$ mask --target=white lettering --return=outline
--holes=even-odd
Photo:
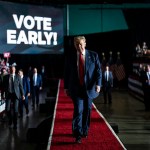
[[[57,45],[57,33],[55,33],[53,34],[54,42],[53,40],[53,45]]]
[[[42,40],[42,36],[43,38],[42,33],[43,32],[38,32],[38,44],[42,45],[46,45],[46,41]]]
[[[51,31],[52,29],[51,24],[51,20],[53,19],[44,17],[43,20],[44,18],[43,23],[43,30],[46,30]]]
[[[57,33],[55,32],[40,32],[42,31],[37,32],[33,31],[28,31],[26,34],[24,30],[22,30],[17,34],[16,30],[7,30],[7,43],[10,44],[20,44],[22,43],[32,45],[30,44],[41,45],[51,45],[52,41],[53,40],[54,40],[53,43],[53,45],[57,45],[57,40],[55,35],[57,35]],[[17,36],[18,34],[18,38]],[[54,38],[56,39],[53,39]]]
[[[20,15],[19,20],[18,19],[17,15],[15,14],[13,14],[13,19],[14,17],[15,24],[18,30],[19,29],[21,28],[24,16],[25,15]]]
[[[7,43],[10,44],[16,44],[16,30],[7,30]]]
[[[29,29],[33,29],[35,25],[35,21],[33,17],[31,16],[26,16],[24,19],[24,24],[25,28],[31,30]]]
[[[44,34],[47,40],[47,45],[51,45],[51,40],[53,36],[53,32],[50,32],[49,34],[46,32],[44,32]]]
[[[57,45],[57,33],[55,32],[47,32],[45,31],[50,31],[52,30],[51,23],[52,19],[47,17],[40,17],[36,16],[34,17],[27,15],[29,16],[26,16],[22,15],[18,16],[15,14],[13,14],[13,18],[17,29],[22,29],[20,28],[26,27],[24,28],[28,30],[7,30],[7,43],[10,44],[20,44],[22,43],[32,45],[30,44],[41,45],[49,45],[54,44],[52,45]],[[41,31],[28,31],[32,29],[36,29]],[[44,31],[46,32],[43,32]]]
[[[18,37],[17,44],[22,44],[20,43],[28,44],[28,42],[25,32],[22,30],[21,29],[19,36]]]
[[[37,21],[37,30],[41,30],[42,25],[43,17],[34,17],[35,21]]]
[[[33,31],[29,31],[28,34],[28,42],[29,44],[33,44],[37,45],[38,44],[37,41],[38,35],[37,37],[37,32]],[[29,39],[30,39],[30,40],[29,41]]]

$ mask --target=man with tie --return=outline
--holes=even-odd
[[[20,118],[24,117],[23,116],[23,106],[25,106],[26,112],[27,117],[29,112],[28,103],[28,98],[30,95],[30,86],[29,77],[26,77],[24,74],[22,69],[21,68],[18,72],[19,76],[20,75],[23,86],[25,98],[25,100],[21,99],[19,101],[19,107],[20,113],[19,111],[20,115]]]
[[[147,65],[140,64],[139,67],[139,80],[142,84],[143,96],[145,108],[145,111],[148,111],[149,109],[148,103],[150,98],[148,97],[150,96],[149,91],[150,93],[149,88],[148,81],[149,75],[148,77],[148,73],[147,69],[148,71]]]
[[[144,99],[145,109],[146,111],[150,111],[150,65],[147,65],[146,77],[145,80],[146,82],[144,92],[145,90],[144,95]]]
[[[4,88],[6,100],[6,112],[8,116],[9,124],[9,126],[10,128],[13,122],[13,128],[16,129],[17,129],[17,125],[18,109],[19,100],[21,97],[24,101],[25,97],[24,94],[23,87],[20,76],[15,73],[16,71],[16,70],[15,66],[11,66],[10,69],[10,74],[4,76]]]
[[[41,75],[37,73],[37,68],[34,68],[33,71],[33,75],[31,79],[32,93],[32,107],[35,108],[35,101],[36,103],[37,108],[39,104],[39,94],[41,89],[42,91],[42,76]]]
[[[5,95],[3,87],[4,85],[3,86],[4,83],[3,82],[4,76],[8,74],[6,70],[6,68],[2,68],[1,70],[0,79],[0,86],[1,94],[2,98],[5,98]]]
[[[105,105],[107,102],[107,98],[110,105],[112,102],[112,98],[111,89],[113,86],[113,77],[112,73],[109,69],[109,65],[107,63],[106,65],[106,69],[103,73],[102,83],[103,89],[104,101]]]
[[[72,100],[74,105],[73,119],[72,122],[72,131],[75,138],[75,142],[77,143],[81,143],[81,138],[83,137],[87,137],[90,124],[90,118],[92,106],[92,100],[98,96],[100,91],[101,86],[101,82],[102,76],[99,58],[97,53],[89,50],[85,49],[86,45],[86,40],[84,36],[78,36],[74,38],[74,45],[76,50],[74,54],[73,51],[68,57],[66,56],[64,76],[64,86],[66,94],[71,97]]]
[[[43,86],[45,86],[46,82],[46,69],[44,65],[42,65],[41,69],[41,73],[40,73],[42,77]]]

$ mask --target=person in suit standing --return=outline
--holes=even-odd
[[[6,100],[6,112],[8,116],[9,124],[10,129],[12,125],[13,122],[13,129],[17,129],[17,124],[18,110],[19,100],[21,97],[24,101],[25,97],[24,94],[23,87],[20,76],[16,74],[16,70],[15,66],[11,66],[10,69],[10,74],[4,76],[3,83],[4,81],[4,88]]]
[[[99,58],[97,53],[89,50],[85,49],[86,45],[86,40],[84,36],[78,36],[74,38],[74,44],[76,51],[71,53],[68,57],[66,56],[65,66],[64,73],[64,90],[67,95],[70,96],[73,102],[74,106],[73,118],[72,123],[72,132],[76,143],[81,143],[81,139],[82,137],[86,137],[88,136],[88,132],[90,125],[90,119],[92,104],[92,100],[98,96],[101,88],[101,82],[102,76]]]
[[[144,99],[145,111],[150,111],[150,65],[147,65],[146,72],[146,76],[144,77],[143,75],[144,80],[145,78],[144,92]]]
[[[105,71],[103,73],[102,83],[103,89],[104,101],[105,105],[107,102],[107,98],[110,105],[112,102],[112,91],[111,90],[113,86],[113,75],[111,71],[109,70],[109,66],[107,63]]]
[[[138,71],[139,75],[139,80],[142,84],[143,96],[145,108],[145,111],[148,111],[149,109],[148,103],[149,101],[149,97],[150,93],[149,95],[150,90],[149,92],[148,78],[149,77],[148,74],[148,70],[146,65],[140,64],[139,67],[139,73]]]
[[[29,66],[27,74],[28,78],[29,76],[29,81],[31,81],[33,76],[33,71],[32,66]]]
[[[37,108],[39,105],[39,94],[41,89],[42,91],[42,76],[41,75],[37,73],[37,68],[34,68],[33,71],[33,75],[31,79],[32,93],[32,107],[35,108],[35,101],[36,103]]]
[[[46,82],[46,69],[44,65],[42,65],[41,68],[41,73],[40,73],[42,77],[43,86],[45,86]]]
[[[0,85],[1,99],[3,99],[4,101],[5,97],[4,84],[3,80],[5,75],[7,75],[8,74],[6,70],[6,68],[2,68],[1,70],[0,79]],[[2,114],[1,120],[4,121],[6,120],[6,113],[5,112],[3,113]]]
[[[4,88],[3,90],[4,84],[3,86],[4,83],[3,82],[4,76],[8,74],[6,70],[6,68],[2,68],[1,70],[0,79],[0,86],[1,94],[2,98],[5,98]]]
[[[29,77],[26,77],[24,74],[22,69],[21,68],[18,72],[19,76],[20,75],[23,86],[25,98],[25,100],[20,99],[19,102],[20,117],[21,119],[23,116],[23,106],[25,106],[26,112],[27,117],[29,112],[28,103],[28,98],[30,95],[30,84]]]

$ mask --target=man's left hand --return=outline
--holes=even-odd
[[[22,100],[25,100],[25,96],[22,96]]]
[[[99,93],[101,88],[99,87],[101,86],[96,85],[96,92]]]

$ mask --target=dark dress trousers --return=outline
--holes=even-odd
[[[19,100],[24,94],[23,87],[20,76],[19,75],[15,75],[13,81],[11,75],[9,74],[5,76],[4,77],[4,88],[6,99],[6,110],[8,117],[9,121],[9,125],[11,125],[13,121],[14,127],[18,126],[17,125],[17,121],[18,109]]]
[[[101,85],[101,80],[102,76],[100,64],[98,56],[98,54],[92,51],[86,50],[85,53],[85,60],[84,82],[83,86],[80,85],[78,72],[77,59],[77,53],[72,53],[70,56],[66,57],[65,65],[64,78],[64,88],[69,90],[68,91],[70,96],[73,101],[74,107],[73,119],[72,124],[72,131],[73,133],[76,137],[81,136],[84,134],[87,135],[90,124],[90,117],[92,105],[92,100],[98,96],[100,94],[96,92],[96,85],[102,86]]]
[[[140,80],[142,84],[142,88],[144,96],[144,101],[145,109],[146,111],[150,111],[150,85],[148,81],[149,77],[148,79],[148,72],[144,71],[141,71],[140,74]]]
[[[23,85],[24,94],[25,98],[25,100],[22,100],[22,97],[19,102],[20,114],[21,118],[23,115],[23,105],[24,105],[26,109],[26,113],[30,112],[29,111],[28,106],[28,93],[30,93],[30,82],[28,77],[24,76],[23,77],[21,80]]]
[[[39,74],[37,74],[36,84],[34,84],[34,73],[31,79],[31,83],[32,93],[32,104],[33,108],[35,105],[35,101],[37,106],[39,105],[39,99],[40,87],[42,87],[42,76]]]
[[[104,98],[104,103],[107,103],[107,99],[109,103],[112,103],[112,96],[111,92],[113,91],[111,91],[113,84],[113,76],[111,71],[108,71],[108,78],[107,80],[107,75],[106,71],[104,71],[102,81],[103,90]]]

